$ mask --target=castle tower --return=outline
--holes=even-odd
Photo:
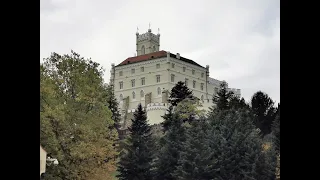
[[[149,28],[147,32],[143,34],[140,35],[137,31],[136,36],[136,46],[137,56],[159,51],[160,47],[160,34],[158,33],[157,35],[152,33],[152,32],[149,25]]]

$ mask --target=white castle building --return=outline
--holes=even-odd
[[[131,122],[132,114],[140,102],[146,110],[148,119],[151,125],[160,123],[164,120],[161,116],[165,114],[168,107],[168,94],[178,81],[182,81],[185,82],[189,89],[193,91],[194,96],[198,97],[202,103],[202,108],[206,110],[213,105],[212,98],[217,92],[221,81],[209,77],[209,64],[204,67],[194,61],[181,56],[179,53],[174,54],[167,51],[160,50],[160,34],[153,34],[150,28],[146,33],[142,34],[136,33],[136,46],[137,56],[128,58],[116,66],[112,63],[110,83],[114,85],[114,93],[119,102],[123,121],[122,125],[125,129]],[[240,89],[229,89],[240,96]]]

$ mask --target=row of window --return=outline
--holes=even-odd
[[[143,98],[144,98],[145,95],[143,90],[141,90],[140,93],[140,97]],[[132,99],[136,99],[136,94],[134,90],[132,93]],[[159,96],[162,92],[161,93],[161,89],[159,86],[157,89],[157,93]],[[119,99],[121,102],[123,100],[123,96],[124,95],[120,94]],[[202,102],[204,101],[204,97],[202,94],[200,98]]]
[[[140,97],[143,98],[144,98],[145,95],[143,90],[141,90],[140,93]],[[159,86],[157,89],[157,93],[159,96],[162,92],[161,93],[161,89]],[[136,94],[134,90],[132,93],[132,98],[135,99],[136,98]],[[123,99],[123,95],[121,93],[119,97],[120,101],[124,100]]]
[[[135,74],[135,69],[133,69],[135,68],[131,69],[131,74]],[[140,72],[144,72],[144,67],[140,67]],[[119,71],[119,76],[123,76],[123,71]],[[160,68],[160,64],[156,64],[156,68],[159,69]],[[192,75],[194,75],[195,74],[195,70],[193,69],[192,71]],[[201,78],[203,78],[204,77],[204,73],[202,72],[201,74]],[[174,67],[175,69],[175,64],[174,63],[171,64],[173,69]],[[183,72],[185,72],[186,71],[186,67],[183,67]]]
[[[136,83],[135,79],[132,79],[131,82],[131,87],[135,87],[135,81]],[[175,80],[175,76],[173,73],[171,76],[171,82],[173,82],[174,84]],[[141,80],[141,85],[145,85],[145,77],[142,77]],[[159,83],[160,81],[160,75],[156,75],[156,82]],[[119,88],[122,89],[123,89],[123,81],[119,82]],[[204,83],[201,83],[200,86],[200,88],[203,92],[204,88]],[[196,86],[196,82],[194,79],[193,84],[192,88],[193,87],[195,90]],[[188,86],[188,80],[186,77],[185,81],[185,85]]]

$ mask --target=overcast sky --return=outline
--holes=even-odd
[[[111,62],[117,64],[129,57],[134,56],[135,50],[135,35],[138,26],[140,34],[146,32],[150,22],[153,33],[157,33],[160,27],[160,49],[180,54],[182,56],[193,60],[203,66],[210,65],[210,77],[221,80],[225,80],[229,83],[229,87],[241,89],[243,97],[248,101],[255,92],[260,90],[266,93],[276,102],[280,102],[280,0],[200,0],[196,1],[182,0],[121,0],[117,1],[105,0],[40,0],[40,15],[40,59],[50,56],[51,51],[62,54],[67,53],[72,49],[84,57],[91,57],[94,61],[98,62],[106,69],[104,81],[109,82]]]

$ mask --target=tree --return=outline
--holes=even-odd
[[[180,118],[182,121],[183,122],[187,122],[191,123],[194,119],[202,117],[204,117],[205,113],[205,110],[202,110],[198,108],[202,106],[200,103],[198,98],[192,99],[187,98],[179,102],[176,107],[174,112],[178,114],[179,114]]]
[[[195,97],[194,98],[192,91],[183,83],[185,82],[180,81],[172,88],[168,102],[173,106],[177,106],[178,103],[187,98],[194,99]]]
[[[212,98],[214,104],[210,109],[209,115],[212,115],[219,111],[224,110],[226,110],[230,108],[229,102],[230,100],[234,95],[234,93],[233,92],[228,90],[228,84],[224,81],[220,84],[220,88],[216,95],[213,96],[213,100]]]
[[[270,133],[271,131],[271,127],[276,115],[277,108],[274,107],[274,102],[267,94],[260,91],[258,91],[252,96],[251,103],[251,107],[252,111],[255,116],[255,123],[256,127],[260,129],[263,136]]]
[[[180,156],[176,170],[174,171],[174,175],[175,179],[179,179],[183,180],[187,179],[198,180],[211,179],[214,171],[211,167],[212,161],[210,157],[212,157],[213,153],[210,147],[210,143],[208,135],[210,131],[210,126],[204,118],[200,120],[192,121],[191,128],[187,128],[186,138],[186,142],[183,143],[183,147],[180,151]]]
[[[212,130],[210,134],[211,138],[210,146],[213,156],[209,158],[213,161],[209,164],[212,169],[212,177],[208,179],[227,179],[231,180],[246,179],[259,179],[270,180],[275,178],[275,167],[267,166],[271,163],[266,162],[266,156],[263,151],[262,147],[263,144],[253,124],[253,117],[247,111],[241,110],[231,109],[218,112],[215,116],[208,117],[212,127]]]
[[[169,128],[175,119],[173,117],[174,113],[173,115],[173,106],[169,106],[169,107],[166,114],[161,117],[165,120],[161,123],[161,124],[163,128],[163,132],[166,132]]]
[[[117,100],[114,94],[113,85],[108,85],[107,87],[106,85],[107,100],[108,108],[111,110],[112,114],[112,119],[114,122],[114,127],[117,129],[121,128],[120,127],[121,114],[120,113],[118,107],[119,105]]]
[[[116,133],[115,129],[109,129],[113,124],[111,117],[111,112],[105,104],[106,100],[104,95],[103,80],[103,72],[98,63],[93,62],[91,59],[85,59],[78,54],[72,51],[71,54],[61,55],[53,52],[50,57],[45,59],[43,64],[40,64],[40,143],[51,155],[59,160],[59,166],[48,166],[46,172],[46,179],[53,180],[92,179],[93,175],[97,179],[104,179],[108,178],[109,171],[114,167],[113,157],[117,154],[112,145],[116,138]]]
[[[125,149],[127,153],[121,157],[118,166],[119,175],[116,176],[121,180],[152,180],[152,168],[154,145],[152,134],[150,132],[151,128],[147,121],[146,112],[142,108],[141,104],[139,104],[137,110],[134,114],[134,118],[132,120],[132,124],[129,128],[130,134],[127,140],[127,145],[126,143]]]
[[[275,149],[278,155],[280,154],[280,104],[278,104],[277,113],[275,114],[277,114],[274,121],[272,125],[272,133],[274,137],[274,141]]]
[[[232,96],[230,99],[229,103],[229,107],[231,108],[238,109],[243,109],[250,110],[250,106],[246,103],[243,97],[241,98],[237,96]]]
[[[186,127],[182,126],[182,120],[180,119],[178,114],[170,112],[172,113],[167,117],[168,122],[171,122],[169,127],[168,125],[167,127],[168,129],[163,137],[161,138],[160,143],[161,147],[159,151],[157,152],[157,156],[155,164],[155,170],[154,177],[155,175],[155,180],[175,180],[175,178],[172,173],[175,171],[178,164],[178,161],[180,156],[180,152],[183,146],[182,142],[183,143],[186,139],[185,134]]]

